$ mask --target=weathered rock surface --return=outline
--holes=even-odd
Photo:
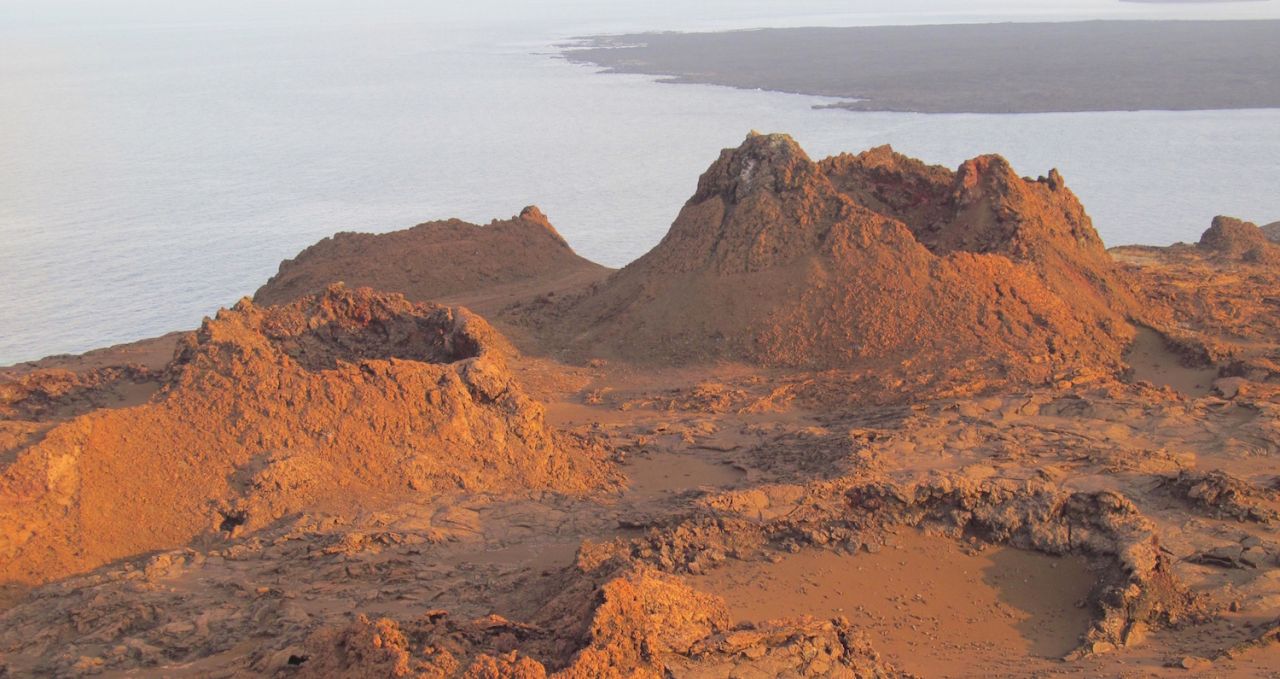
[[[693,362],[740,360],[771,366],[826,368],[873,365],[926,372],[959,366],[1000,379],[1041,381],[1075,368],[1114,368],[1132,332],[1125,320],[1133,301],[1113,278],[1114,268],[1078,202],[1056,173],[1037,181],[1018,178],[1003,159],[989,155],[965,163],[957,172],[926,166],[881,147],[858,156],[843,155],[815,163],[787,136],[752,134],[739,148],[726,150],[705,173],[664,240],[649,253],[551,315],[567,342],[581,353],[618,356],[633,360]]]
[[[311,638],[299,676],[433,676],[586,679],[613,677],[717,676],[746,667],[767,676],[887,678],[901,675],[883,662],[860,633],[845,620],[780,622],[749,629],[732,629],[722,602],[648,566],[623,569],[586,592],[580,591],[593,574],[577,573],[567,592],[580,600],[590,591],[598,604],[588,609],[553,600],[543,612],[549,618],[534,624],[515,623],[497,616],[456,623],[441,611],[405,624],[386,618],[373,622],[363,616],[344,628],[324,628]],[[585,619],[572,617],[585,611]]]
[[[371,500],[381,493],[432,493],[446,490],[513,491],[532,489],[584,492],[607,481],[595,451],[546,427],[541,406],[527,397],[506,368],[507,342],[483,320],[464,309],[412,303],[399,296],[335,287],[286,306],[262,308],[246,300],[208,320],[182,341],[157,393],[140,406],[95,410],[59,423],[12,452],[0,479],[0,580],[41,583],[143,551],[180,546],[198,536],[256,529],[307,506]],[[9,413],[37,413],[49,407],[49,390],[29,390],[30,383],[59,377],[37,374],[7,388]]]
[[[531,286],[543,293],[568,281],[591,280],[604,276],[609,270],[576,255],[539,209],[530,205],[514,218],[480,226],[455,219],[426,223],[407,229],[379,234],[343,232],[322,240],[281,264],[278,273],[255,293],[254,299],[257,304],[280,304],[323,291],[330,283],[342,282],[352,287],[369,287],[386,292],[399,292],[414,301],[437,301],[463,295],[467,304],[514,286]]]
[[[1280,604],[1280,279],[1253,227],[1220,218],[1199,245],[1114,249],[1109,257],[1059,175],[1021,180],[996,156],[979,157],[952,173],[880,148],[812,163],[787,137],[755,136],[713,165],[662,245],[606,282],[593,265],[554,281],[542,277],[563,247],[530,210],[504,228],[434,224],[414,232],[328,241],[290,265],[260,295],[320,290],[274,307],[245,300],[183,337],[0,370],[0,676],[252,676],[603,677],[932,676],[936,669],[998,678],[1066,674],[1118,677],[1193,666],[1223,677],[1267,676],[1278,665]],[[482,302],[544,356],[517,353],[493,327],[465,309],[327,283],[349,253],[371,282]],[[464,257],[529,243],[532,267],[507,279]],[[970,570],[942,587],[918,584],[953,566]],[[1146,326],[1126,354],[1129,318]]]
[[[1196,245],[1176,245],[1165,248],[1130,246],[1111,249],[1114,257],[1123,263],[1142,305],[1142,319],[1180,349],[1188,362],[1220,365],[1223,378],[1248,375],[1252,384],[1243,387],[1256,390],[1263,385],[1280,382],[1280,313],[1280,269],[1277,265],[1280,246],[1267,241],[1257,226],[1231,218],[1218,216]],[[1233,394],[1242,386],[1236,383],[1229,390]]]
[[[1198,243],[1199,247],[1224,257],[1260,264],[1273,264],[1280,261],[1280,248],[1273,244],[1264,231],[1255,224],[1230,217],[1220,216],[1214,218],[1211,227],[1203,233]]]
[[[0,382],[0,417],[9,420],[36,420],[64,416],[98,408],[125,399],[129,391],[146,391],[144,386],[156,379],[149,369],[140,365],[93,369],[79,372],[63,369],[40,370],[22,374]]]
[[[1183,471],[1175,478],[1169,479],[1166,485],[1173,494],[1192,504],[1200,510],[1218,518],[1231,517],[1239,520],[1267,523],[1280,519],[1280,512],[1276,508],[1278,498],[1275,490],[1263,488],[1219,470],[1206,472]]]

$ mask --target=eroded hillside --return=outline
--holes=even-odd
[[[0,370],[0,555],[6,581],[0,611],[0,676],[598,677],[1275,676],[1280,660],[1280,283],[1263,229],[1220,217],[1195,246],[1105,248],[1059,174],[1023,180],[1000,157],[982,156],[951,172],[882,148],[813,162],[786,136],[754,135],[712,164],[662,244],[617,274],[582,265],[549,290],[547,274],[577,256],[533,213],[482,228],[447,222],[382,236],[336,238],[309,249],[260,292],[185,335]],[[466,309],[331,283],[337,279],[429,298],[478,299],[499,329]],[[532,269],[502,273],[516,232]],[[430,268],[459,248],[488,256]]]
[[[8,449],[10,459],[0,478],[0,520],[7,528],[0,543],[4,580],[41,583],[140,552],[181,546],[202,535],[251,531],[306,507],[374,503],[380,495],[432,494],[456,490],[483,492],[547,489],[581,493],[608,483],[598,451],[545,426],[542,407],[525,395],[505,365],[511,348],[486,322],[463,309],[407,302],[403,297],[335,286],[286,306],[261,308],[246,300],[185,336],[164,372],[153,374],[155,390],[144,402],[126,407],[102,407],[55,422],[42,417],[52,402],[82,400],[84,391],[103,391],[120,381],[139,380],[137,372],[97,369],[67,388],[65,372],[36,372],[17,380],[17,385],[59,385],[53,394],[32,387],[10,400],[6,429],[26,436]]]
[[[583,295],[558,303],[547,331],[580,355],[664,363],[738,361],[787,368],[845,368],[869,366],[916,380],[947,382],[981,377],[997,381],[1042,383],[1072,371],[1118,368],[1123,348],[1134,335],[1126,319],[1135,306],[1083,210],[1056,172],[1037,181],[1018,178],[1003,159],[990,155],[967,162],[956,173],[907,159],[886,148],[814,162],[786,135],[751,135],[739,148],[727,150],[705,173],[664,240],[650,252]]]

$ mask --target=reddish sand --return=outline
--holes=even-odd
[[[845,616],[866,632],[876,648],[901,669],[928,677],[963,676],[975,664],[998,674],[1030,669],[1027,663],[1046,666],[1035,659],[1056,661],[1078,647],[1092,620],[1086,605],[1096,580],[1083,558],[1056,558],[1008,548],[993,548],[972,554],[955,541],[903,531],[874,553],[843,555],[828,551],[807,550],[764,564],[737,563],[692,580],[695,587],[723,596],[736,621],[757,623],[780,617],[811,616],[827,618]]]
[[[1211,365],[1188,365],[1188,359],[1169,347],[1165,339],[1158,333],[1148,328],[1139,328],[1134,341],[1124,356],[1134,380],[1145,381],[1157,386],[1166,386],[1186,395],[1197,397],[1209,394],[1215,381],[1218,377],[1219,370]]]

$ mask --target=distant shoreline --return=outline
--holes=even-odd
[[[649,33],[587,37],[582,48],[564,48],[563,57],[572,62],[600,66],[607,72],[661,76],[664,82],[709,84],[821,96],[842,100],[830,106],[860,111],[939,113],[1028,113],[1144,110],[1204,110],[1280,108],[1280,20],[1249,21],[1105,21],[767,29],[706,33]]]

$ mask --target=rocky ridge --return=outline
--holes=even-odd
[[[1266,388],[1280,377],[1280,350],[1275,339],[1280,329],[1276,313],[1280,300],[1276,293],[1280,278],[1275,265],[1280,259],[1280,245],[1268,241],[1259,226],[1230,217],[1218,216],[1195,245],[1178,244],[1165,248],[1129,246],[1115,248],[1110,252],[1134,276],[1135,288],[1144,308],[1143,321],[1160,332],[1188,364],[1220,365],[1223,379],[1248,375],[1253,389]]]
[[[490,295],[504,288],[531,285],[550,290],[569,281],[599,277],[609,270],[576,255],[537,206],[528,206],[517,217],[480,226],[455,219],[424,223],[408,229],[379,234],[343,232],[322,240],[280,264],[279,271],[253,295],[256,304],[280,304],[323,291],[329,285],[338,281],[353,287],[369,286],[384,292],[398,292],[415,301],[439,301],[480,291]],[[475,307],[476,298],[460,300]]]
[[[930,676],[935,667],[994,676],[1177,674],[1199,667],[1228,678],[1266,675],[1280,656],[1280,481],[1272,461],[1280,451],[1277,280],[1256,226],[1220,217],[1197,245],[1105,250],[1059,174],[1023,180],[998,156],[980,156],[952,172],[880,148],[813,162],[785,135],[754,135],[713,164],[660,247],[617,274],[585,266],[553,280],[540,264],[572,252],[529,210],[510,224],[535,266],[508,279],[445,261],[468,249],[511,260],[506,230],[446,223],[314,249],[261,291],[179,339],[168,360],[141,360],[154,346],[0,370],[0,628],[0,675],[563,677]],[[468,310],[333,283],[351,279],[482,304],[531,356]],[[929,586],[936,569],[972,569],[960,585]],[[767,591],[765,616],[742,608]],[[1063,592],[1018,590],[1047,581]],[[1191,370],[1194,390],[1171,374]],[[746,586],[717,577],[745,572]]]
[[[1125,318],[1136,309],[1082,208],[1055,171],[1039,181],[1019,178],[1002,158],[988,155],[965,163],[957,172],[923,165],[885,148],[813,162],[788,136],[752,134],[737,149],[727,149],[702,178],[661,244],[582,296],[563,303],[553,322],[571,333],[560,338],[584,355],[596,354],[643,361],[742,361],[789,368],[838,368],[865,364],[927,372],[957,365],[1013,381],[1043,381],[1072,368],[1114,369],[1132,332]]]
[[[1204,232],[1197,245],[1202,249],[1223,257],[1259,264],[1274,264],[1280,261],[1280,247],[1275,245],[1264,231],[1255,224],[1230,217],[1218,216],[1213,221],[1209,229]]]

